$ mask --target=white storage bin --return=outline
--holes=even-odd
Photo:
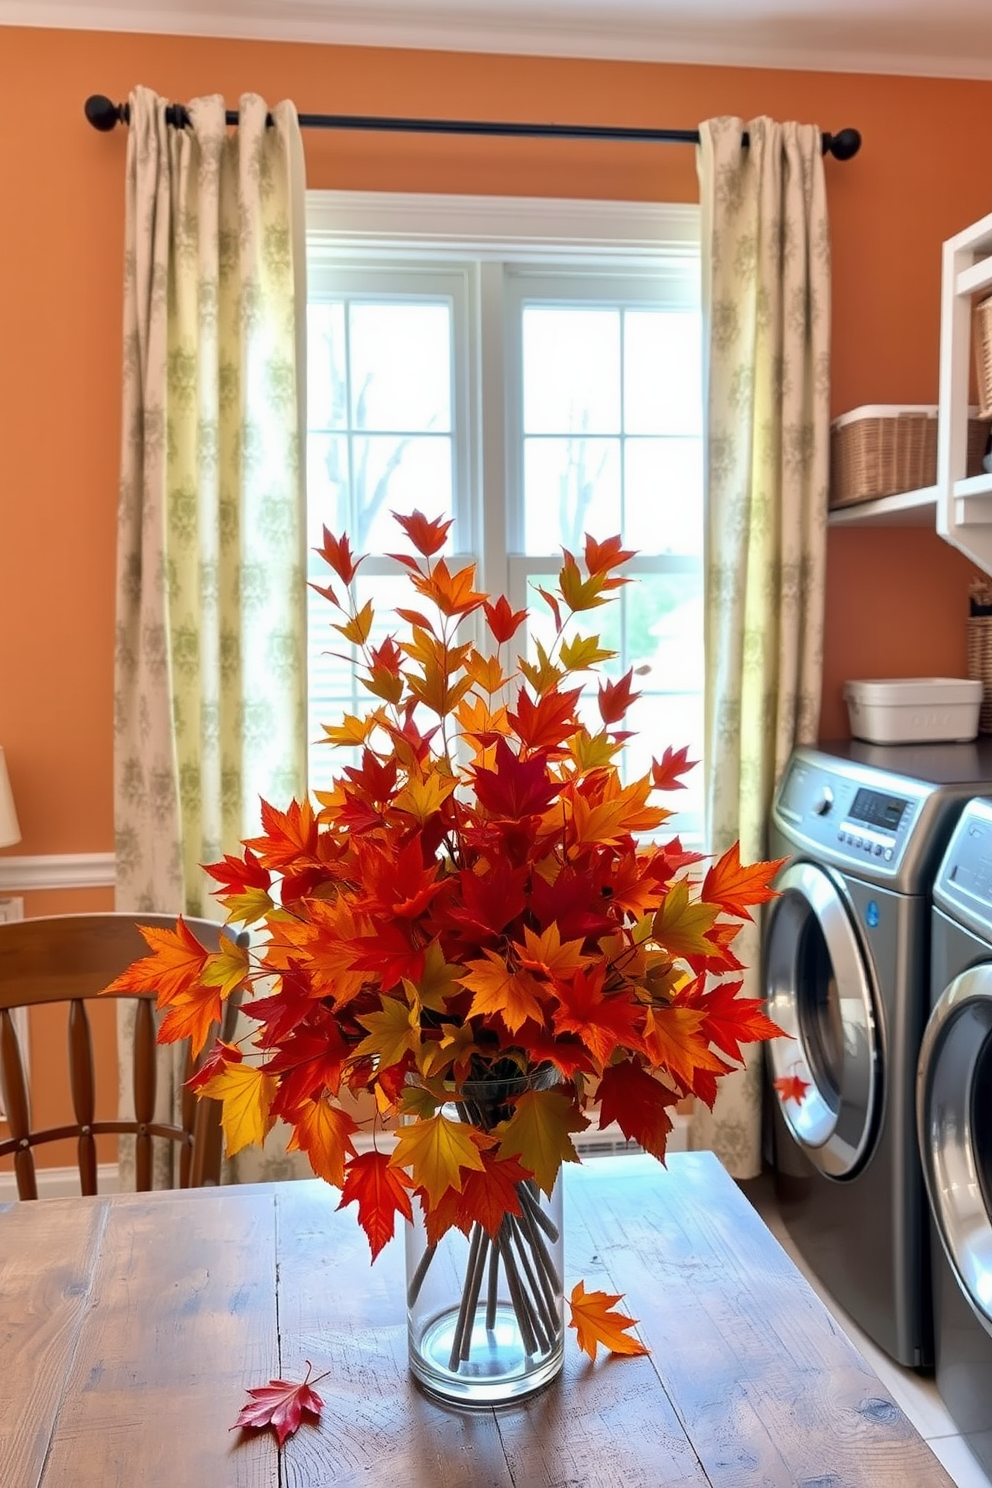
[[[877,744],[967,741],[976,738],[983,691],[982,681],[950,678],[910,678],[848,681],[844,688],[849,714],[851,731],[854,737]]]

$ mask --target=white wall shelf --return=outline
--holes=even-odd
[[[899,493],[831,510],[828,515],[828,527],[864,526],[881,527],[924,527],[934,531],[937,495],[937,486]]]

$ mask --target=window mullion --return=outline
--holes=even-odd
[[[479,426],[481,430],[477,525],[480,536],[480,587],[490,593],[503,593],[507,586],[507,557],[509,542],[507,503],[512,475],[509,466],[509,445],[506,419],[509,396],[507,381],[512,356],[504,345],[504,268],[500,262],[483,261],[479,267]]]

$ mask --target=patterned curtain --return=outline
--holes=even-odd
[[[767,858],[767,824],[774,787],[794,744],[816,740],[821,691],[829,426],[830,251],[820,130],[812,125],[719,117],[701,124],[698,161],[702,206],[703,307],[707,341],[706,395],[705,744],[707,851],[719,853],[739,837],[744,860]],[[698,1104],[690,1129],[691,1146],[713,1148],[735,1178],[754,1177],[761,1167],[762,1062],[759,1050],[746,1069],[723,1080],[713,1113]],[[760,924],[743,931],[734,948],[746,965],[745,996],[760,996]]]
[[[115,811],[118,909],[223,917],[200,865],[215,861],[258,829],[259,796],[282,806],[304,790],[306,705],[303,463],[306,299],[303,152],[295,108],[285,101],[271,112],[255,94],[241,97],[238,132],[228,133],[223,98],[194,99],[187,129],[166,126],[163,99],[140,87],[131,96],[127,159],[122,457],[118,525],[115,691]],[[160,1111],[171,1112],[178,1084],[170,1049],[162,1049],[159,1076]],[[124,1021],[118,1029],[122,1072],[130,1064],[130,1029]],[[168,1153],[155,1183],[169,1185]],[[129,1154],[121,1152],[122,1182],[128,1183]]]

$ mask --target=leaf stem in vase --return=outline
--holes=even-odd
[[[426,1275],[437,1249],[436,1244],[430,1244],[425,1250],[411,1279],[408,1288],[408,1306],[413,1307],[418,1297]]]
[[[472,1322],[485,1262],[485,1254],[488,1247],[488,1239],[481,1225],[475,1224],[472,1231],[469,1254],[464,1285],[456,1323],[448,1367],[453,1371],[457,1371],[460,1359],[469,1357],[463,1350],[466,1343],[466,1334],[470,1345]]]
[[[552,1243],[557,1243],[560,1235],[559,1229],[541,1207],[537,1187],[530,1179],[518,1185],[518,1190],[524,1205],[529,1211],[532,1217],[541,1227]]]

